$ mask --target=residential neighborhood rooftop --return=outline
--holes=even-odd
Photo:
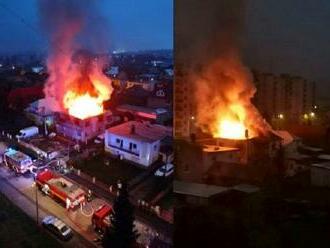
[[[151,143],[160,140],[164,139],[167,136],[171,136],[172,134],[172,129],[159,125],[146,123],[146,122],[133,121],[129,121],[120,125],[112,127],[107,130],[108,133],[124,137],[142,141]]]

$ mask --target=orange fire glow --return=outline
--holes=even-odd
[[[80,119],[86,119],[86,118],[99,115],[103,113],[103,99],[99,97],[93,97],[88,93],[87,93],[83,95],[77,95],[73,92],[72,91],[68,91],[65,96],[64,99],[64,106],[68,109],[68,113],[73,116]]]
[[[213,135],[214,137],[219,138],[235,139],[239,140],[253,137],[257,135],[252,130],[248,128],[245,124],[246,113],[244,108],[239,104],[229,106],[228,113],[224,114],[220,112],[217,118],[218,121],[214,124],[217,125],[212,129],[214,130]]]

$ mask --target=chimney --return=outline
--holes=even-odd
[[[135,126],[133,123],[131,126],[131,134],[135,134],[136,133]]]

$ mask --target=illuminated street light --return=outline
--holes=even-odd
[[[278,114],[278,118],[280,119],[284,119],[284,115],[282,114]]]
[[[315,113],[313,112],[311,112],[310,115],[312,118],[315,117]]]
[[[314,105],[314,109],[317,109],[317,105]]]
[[[307,116],[309,115],[305,113],[303,116],[305,120],[306,118],[306,121],[309,117]]]
[[[191,120],[195,120],[195,117],[193,116],[191,116]]]

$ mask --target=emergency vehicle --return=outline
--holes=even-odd
[[[60,176],[49,170],[45,170],[37,174],[36,179],[36,183],[40,190],[45,194],[61,202],[65,205],[67,209],[73,209],[85,203],[86,195],[85,191],[72,182],[65,178]]]
[[[112,212],[112,208],[108,205],[102,205],[95,211],[92,217],[92,225],[95,231],[105,232],[106,228],[110,226],[111,221],[110,220]]]
[[[7,166],[12,169],[18,173],[23,174],[30,170],[32,168],[33,164],[31,157],[21,152],[14,149],[9,148],[4,154],[4,161]]]

